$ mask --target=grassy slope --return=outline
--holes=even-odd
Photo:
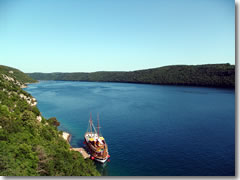
[[[69,176],[73,175],[77,176],[81,175],[85,176],[100,175],[91,160],[84,160],[80,153],[69,150],[70,146],[61,136],[62,132],[58,131],[57,127],[59,124],[55,118],[46,119],[42,116],[42,121],[37,121],[37,116],[41,116],[41,114],[36,106],[30,106],[26,100],[20,98],[19,93],[31,97],[31,95],[26,92],[13,82],[3,78],[2,74],[5,72],[13,69],[11,68],[1,66],[0,69],[0,176],[32,176],[47,175],[54,176],[58,175],[62,176],[66,175]],[[27,82],[35,82],[26,76],[19,71],[14,69],[14,74],[9,74],[18,78],[16,80]]]
[[[155,84],[181,85],[205,86],[216,87],[235,87],[235,66],[228,64],[208,64],[204,65],[184,65],[166,66],[158,68],[142,70],[127,72],[107,72],[81,73],[28,73],[33,78],[39,80],[64,80],[83,81],[118,82],[144,83]]]

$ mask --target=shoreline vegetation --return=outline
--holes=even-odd
[[[84,159],[81,153],[71,150],[70,142],[71,136],[69,133],[57,130],[60,124],[55,117],[47,119],[42,116],[41,113],[37,107],[37,100],[30,94],[22,89],[26,87],[27,83],[33,83],[37,82],[19,70],[5,66],[0,66],[0,175],[3,176],[99,176],[100,174],[92,161],[88,159]]]
[[[36,80],[50,80],[73,81],[79,81],[102,82],[112,82],[135,83],[146,84],[169,85],[196,86],[214,87],[229,88],[235,88],[235,65],[231,65],[228,63],[225,64],[214,64],[192,65],[179,65],[165,66],[157,68],[125,72],[123,71],[103,71],[88,73],[79,72],[67,73],[55,72],[57,73],[26,73],[31,77]]]

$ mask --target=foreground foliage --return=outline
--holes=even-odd
[[[2,72],[0,69],[0,147],[0,176],[37,176],[41,175],[56,176],[86,176],[99,175],[99,173],[96,169],[95,166],[91,160],[84,160],[80,153],[69,150],[70,146],[61,136],[62,132],[58,131],[57,126],[59,126],[59,122],[55,118],[45,119],[41,114],[36,106],[32,106],[19,96],[21,94],[31,97],[31,95],[26,92],[12,82],[7,80],[2,77]],[[22,81],[26,82],[26,78],[22,76]],[[41,116],[42,120],[41,121],[36,118]]]

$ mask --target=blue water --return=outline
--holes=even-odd
[[[100,172],[104,175],[139,175],[169,176],[188,175],[204,176],[207,175],[235,175],[235,94],[234,90],[225,89],[194,87],[168,86],[119,83],[89,82],[51,81],[42,81],[39,83],[30,85],[26,90],[38,99],[38,106],[44,117],[57,117],[61,124],[59,129],[67,131],[72,134],[71,146],[76,147],[83,146],[83,136],[86,131],[90,114],[92,112],[94,122],[99,112],[101,129],[103,135],[108,143],[111,160],[104,166],[97,165]]]

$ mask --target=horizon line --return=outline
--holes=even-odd
[[[208,65],[216,65],[223,64],[236,65],[234,64],[236,63],[232,64],[228,62],[224,63],[216,63],[210,64],[212,63],[204,64],[183,64],[167,65],[161,66],[150,68],[145,69],[129,70],[130,71],[125,70],[113,71],[103,70],[88,72],[84,72],[80,71],[76,72],[77,71],[71,72],[63,72],[65,71],[58,72],[35,72],[37,71],[33,72],[23,72],[26,73],[43,73],[47,74],[48,73],[48,74],[55,73],[89,73],[104,72],[131,72],[144,70],[155,69],[164,67],[173,66],[193,66]]]

